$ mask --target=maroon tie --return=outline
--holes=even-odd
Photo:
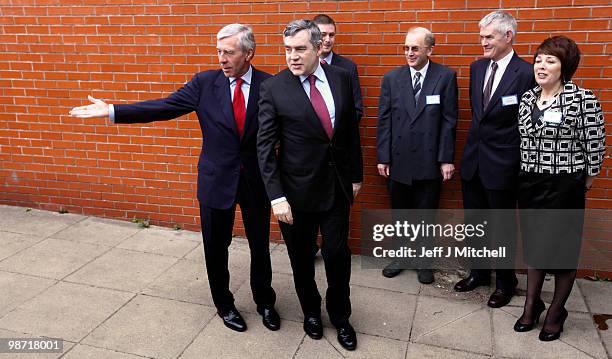
[[[321,59],[320,62],[322,64],[327,64],[327,61],[325,59]]]
[[[327,107],[323,98],[321,94],[315,85],[316,77],[313,73],[308,78],[310,85],[310,100],[315,111],[319,119],[329,138],[331,138],[333,133],[332,125],[330,116]]]
[[[236,85],[234,90],[233,107],[234,116],[238,131],[239,135],[242,137],[246,115],[245,99],[243,93],[241,89],[242,83],[244,82],[242,78],[236,78]]]

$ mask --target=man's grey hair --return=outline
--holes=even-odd
[[[221,40],[225,38],[233,36],[238,35],[238,45],[243,52],[247,52],[249,50],[255,50],[256,44],[252,28],[246,25],[241,24],[237,23],[233,23],[225,26],[217,33],[217,40]]]
[[[425,34],[425,39],[424,39],[426,47],[431,47],[435,46],[435,39],[434,35],[429,29],[422,27],[412,27],[407,31],[406,35],[413,33],[421,33]]]
[[[512,44],[516,36],[517,26],[517,22],[515,18],[510,14],[504,11],[495,11],[488,14],[481,19],[479,23],[479,27],[483,28],[493,23],[494,23],[495,29],[502,34],[506,34],[509,30],[512,34]]]
[[[283,32],[283,37],[290,37],[295,36],[299,32],[305,30],[309,32],[310,36],[310,42],[313,46],[315,50],[319,47],[322,41],[322,36],[320,31],[317,25],[311,20],[300,19],[292,21],[288,24]]]

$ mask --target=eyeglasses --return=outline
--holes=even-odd
[[[407,52],[411,52],[415,53],[423,51],[429,48],[429,47],[411,46],[403,46],[404,51]]]

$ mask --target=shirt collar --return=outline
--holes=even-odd
[[[313,73],[317,79],[323,82],[326,82],[327,80],[325,73],[322,66],[318,62],[317,67]],[[307,79],[309,75],[300,75],[300,80],[302,83]]]
[[[333,52],[334,51],[330,51],[330,53],[325,57],[324,58],[320,58],[321,62],[323,60],[325,60],[327,64],[331,65],[332,64]]]
[[[505,69],[508,65],[512,58],[514,54],[514,52],[512,49],[508,54],[498,61],[496,62],[499,68]],[[489,64],[489,67],[492,67],[491,66],[494,61],[492,59]]]
[[[421,74],[421,80],[425,77],[430,63],[429,58],[427,62],[421,69],[417,71],[417,70],[411,67],[410,68],[411,77],[413,80],[416,73],[416,72],[420,72]]]
[[[249,65],[249,68],[247,72],[242,76],[241,77],[246,84],[249,85],[251,84],[252,74],[252,66]],[[236,80],[236,78],[234,77],[228,77],[230,84],[233,84]]]

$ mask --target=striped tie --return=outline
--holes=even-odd
[[[420,78],[421,74],[420,72],[416,72],[414,76],[413,91],[414,96],[415,100],[415,105],[418,104],[418,100],[420,93],[421,89],[421,85]]]

